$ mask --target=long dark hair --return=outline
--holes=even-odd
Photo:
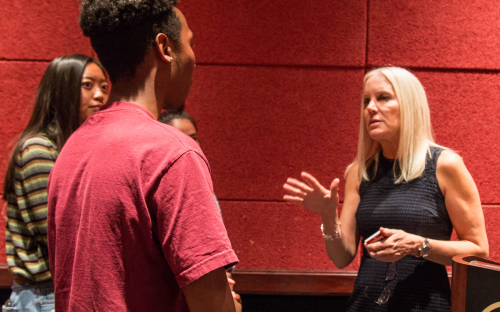
[[[96,60],[90,57],[79,54],[71,54],[54,59],[45,71],[37,90],[34,102],[34,109],[28,124],[22,133],[12,152],[4,181],[4,190],[3,199],[7,200],[7,194],[11,192],[14,188],[14,178],[15,159],[22,148],[26,140],[36,135],[41,132],[45,133],[49,139],[55,143],[58,151],[62,148],[69,137],[79,126],[79,116],[81,97],[81,85],[82,77],[86,67],[90,63],[94,63],[99,66],[106,76],[105,72],[101,64]]]

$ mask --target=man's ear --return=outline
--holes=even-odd
[[[164,61],[165,61],[169,63],[173,60],[172,53],[172,43],[165,34],[161,33],[158,33],[155,39],[155,45],[158,56]]]

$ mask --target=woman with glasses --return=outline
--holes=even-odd
[[[301,181],[289,177],[284,186],[286,193],[284,200],[299,204],[321,216],[323,233],[327,254],[339,269],[351,264],[356,255],[360,239],[364,241],[360,268],[349,303],[348,311],[450,311],[450,286],[445,265],[451,265],[453,256],[461,254],[472,254],[488,258],[488,245],[482,209],[477,188],[461,157],[454,152],[434,143],[427,100],[423,87],[416,77],[408,71],[397,67],[386,67],[373,70],[365,75],[363,92],[357,157],[347,169],[344,201],[341,216],[337,213],[339,180],[335,179],[327,190],[310,174],[303,172]],[[454,228],[460,241],[449,241]]]
[[[5,177],[3,198],[7,203],[6,240],[6,251],[9,270],[14,276],[14,283],[11,296],[1,311],[51,311],[54,307],[54,288],[49,268],[47,242],[47,184],[50,172],[60,151],[71,134],[93,113],[101,106],[105,104],[108,98],[108,84],[103,67],[96,59],[79,54],[73,54],[57,58],[51,62],[45,71],[37,90],[34,102],[33,114],[13,150]]]

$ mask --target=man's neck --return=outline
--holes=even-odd
[[[154,90],[154,83],[145,83],[141,86],[134,84],[126,83],[122,83],[118,82],[118,83],[112,85],[111,93],[108,102],[118,102],[120,101],[133,103],[142,107],[149,112],[157,119],[161,113],[161,102],[156,98]]]
[[[110,96],[108,102],[124,101],[133,103],[142,107],[148,111],[157,119],[158,119],[161,113],[164,96],[155,85],[157,70],[154,51],[150,51],[146,56],[143,62],[136,68],[134,77],[124,77],[113,84],[112,84]]]

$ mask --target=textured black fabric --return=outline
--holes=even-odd
[[[365,239],[377,231],[381,227],[403,230],[410,233],[433,239],[444,240],[449,240],[453,229],[444,201],[444,197],[439,187],[436,176],[436,164],[442,149],[431,147],[431,156],[427,158],[426,167],[422,176],[407,183],[394,184],[393,161],[385,158],[380,152],[380,160],[376,175],[368,181],[360,182],[360,201],[356,214],[356,220],[361,238]],[[348,311],[450,311],[450,287],[445,266],[412,256],[407,256],[396,262],[397,272],[394,280],[385,282],[387,263],[371,258],[364,247],[359,271],[349,303]],[[375,303],[386,285],[390,287],[391,293],[389,300],[383,304]],[[369,173],[374,171],[373,166],[368,169]]]

